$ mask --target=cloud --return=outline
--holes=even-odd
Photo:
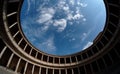
[[[65,11],[69,11],[69,6],[64,6],[63,9]]]
[[[56,31],[61,32],[66,28],[67,24],[67,20],[65,19],[61,19],[59,20],[55,20],[53,26],[58,27],[58,30]]]
[[[67,21],[70,20],[77,20],[82,18],[82,21],[86,21],[86,18],[83,17],[85,16],[80,13],[80,9],[78,8],[74,11],[77,13],[73,15],[72,12],[73,12],[66,1],[60,0],[58,4],[59,5],[61,5],[61,9],[65,11],[66,13],[67,11],[67,17],[59,19],[53,19],[55,12],[56,14],[57,8],[49,7],[44,7],[44,2],[42,6],[43,6],[41,9],[41,5],[39,8],[38,6],[38,12],[40,12],[36,15],[38,15],[38,19],[37,17],[29,17],[30,20],[26,19],[26,23],[27,21],[31,21],[27,23],[30,24],[28,23],[32,24],[36,24],[37,23],[42,25],[41,28],[38,28],[29,30],[29,32],[27,32],[27,34],[32,36],[33,34],[36,38],[37,37],[44,35],[45,32],[49,29],[50,25],[53,25],[56,29],[57,27],[57,32],[61,32],[64,31],[65,27],[66,29],[67,23],[70,23],[71,23],[71,25],[74,23],[69,21],[69,22]],[[30,10],[30,6],[35,3],[33,1],[35,0],[27,0],[28,2],[28,10],[27,8],[28,12]],[[85,6],[85,3],[81,3],[79,0],[79,4]],[[30,25],[26,25],[22,27],[26,28],[28,28],[26,27],[31,28],[27,26],[29,26]],[[70,0],[71,3],[74,3],[74,0]],[[86,37],[83,35],[84,39],[83,37],[83,41]],[[36,22],[33,21],[35,20]],[[59,7],[58,5],[57,7]]]
[[[51,14],[52,16],[55,12],[55,11],[52,7],[50,8],[42,8],[41,11],[42,14],[47,13]]]
[[[49,8],[45,7],[40,8],[42,7],[38,7],[39,14],[37,15],[39,16],[36,21],[37,23],[45,25],[52,25],[56,27],[57,27],[57,31],[60,32],[61,32],[65,29],[67,25],[67,21],[70,20],[69,22],[73,20],[76,20],[81,19],[81,21],[86,21],[86,18],[83,17],[85,16],[80,13],[80,9],[78,7],[75,11],[75,13],[73,16],[74,11],[72,11],[72,8],[71,10],[67,2],[66,4],[66,1],[62,1],[64,0],[58,2],[58,6],[54,7],[56,8],[50,7],[51,8],[47,7]],[[54,14],[56,14],[57,9],[62,10],[64,10],[66,14],[66,17],[59,19],[53,19],[54,16],[55,18]],[[70,0],[70,3],[74,4],[74,0]],[[50,28],[48,27],[50,26],[46,26],[46,29]],[[81,5],[83,5],[82,3]]]
[[[85,3],[83,3],[79,1],[78,0],[77,5],[80,5],[82,7],[86,7],[88,5]]]
[[[50,26],[46,25],[42,27],[41,28],[42,33],[44,31],[45,32],[50,28],[48,27]]]
[[[89,42],[83,47],[82,51],[83,50],[87,48],[93,44],[93,42]]]
[[[51,37],[45,40],[45,41],[40,44],[39,48],[44,48],[41,50],[48,52],[55,52],[56,51],[56,47],[54,43],[54,37]]]
[[[28,5],[27,12],[29,12],[30,8],[31,5],[30,0],[27,0]]]
[[[75,4],[75,1],[74,0],[70,0],[70,4],[73,5]]]
[[[41,38],[41,37],[44,33],[45,32],[41,31],[41,28],[29,28],[30,30],[28,32],[28,36],[34,37],[37,38]]]
[[[67,20],[77,20],[83,18],[84,16],[82,14],[78,13],[74,15],[73,16],[70,12],[67,16]],[[85,19],[86,18],[84,18],[84,19]]]
[[[29,38],[30,41],[32,37],[33,38],[37,38],[39,38],[37,39],[42,38],[43,35],[45,34],[49,27],[46,25],[45,25],[41,27],[35,27],[31,26],[34,24],[31,24],[26,21],[25,20],[24,25],[22,25],[25,35]],[[33,40],[35,39],[32,39]]]
[[[29,12],[31,7],[32,3],[35,3],[35,0],[27,0],[27,5],[28,3],[27,10],[27,14]]]
[[[49,25],[53,24],[53,20],[51,19],[43,24],[46,24],[44,25],[51,26]]]
[[[88,34],[89,33],[84,33],[80,36],[80,40],[83,41],[87,38]]]
[[[44,23],[49,21],[52,20],[53,17],[55,13],[55,10],[52,8],[43,8],[43,10],[42,8],[38,19],[37,20],[38,23]]]
[[[59,9],[63,8],[66,3],[65,1],[61,0],[58,2],[58,8],[61,8]]]
[[[92,32],[90,31],[86,32],[88,33],[83,33],[80,38],[82,42],[83,41],[88,37],[88,35]]]
[[[53,15],[52,15],[48,13],[44,13],[46,14],[42,14],[37,21],[39,23],[44,23],[52,19]]]
[[[73,18],[74,20],[79,19],[83,17],[85,17],[81,14],[78,13],[74,15]]]
[[[70,12],[67,16],[67,20],[72,20],[73,18],[73,16]]]
[[[34,27],[31,26],[36,23],[35,21],[36,19],[29,16],[25,16],[27,17],[24,17],[24,19],[21,19],[21,25],[24,31],[25,30],[27,31]],[[29,22],[28,23],[28,21],[29,21]]]
[[[82,3],[80,3],[81,7],[86,7],[87,5],[88,4]]]
[[[86,18],[83,18],[83,21],[86,21]]]
[[[69,39],[69,42],[75,41],[76,39],[77,38],[73,38]]]

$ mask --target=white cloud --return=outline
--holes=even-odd
[[[32,39],[31,38],[39,38],[37,39],[42,38],[44,37],[42,36],[44,36],[46,32],[49,28],[50,25],[44,24],[46,25],[42,25],[40,28],[38,24],[37,26],[39,27],[32,26],[37,24],[36,23],[34,20],[37,20],[34,18],[28,17],[30,18],[24,18],[26,19],[22,20],[21,25],[22,23],[22,27],[26,36],[30,38],[30,39],[29,40],[34,41],[35,39],[30,40]],[[29,21],[29,22],[28,23],[28,21]]]
[[[75,4],[75,0],[70,0],[70,4],[73,5]]]
[[[73,18],[73,16],[70,12],[67,16],[67,20],[72,20]]]
[[[93,42],[89,42],[83,47],[82,51],[83,50],[87,48],[93,44]]]
[[[82,42],[83,41],[86,39],[86,38],[88,34],[89,33],[83,33],[80,38]]]
[[[44,26],[40,29],[45,32],[46,31],[49,29],[49,26],[47,25]]]
[[[69,12],[69,6],[64,6],[63,9],[64,10]]]
[[[79,7],[76,7],[76,13],[80,13],[80,11]]]
[[[29,33],[32,37],[32,35],[36,37],[36,38],[40,38],[44,33],[42,30],[41,32],[41,28],[38,28],[34,29],[36,28],[32,29],[32,27],[29,31]]]
[[[27,12],[29,12],[30,8],[31,5],[30,0],[27,0],[28,5]]]
[[[67,19],[70,20],[75,20],[80,19],[84,17],[82,14],[78,13],[74,15],[72,15],[71,13],[67,15]]]
[[[56,31],[61,32],[66,28],[67,24],[67,20],[65,19],[61,19],[59,20],[55,20],[53,26],[57,27],[59,29]]]
[[[41,10],[41,14],[48,13],[52,15],[54,15],[55,11],[52,7],[50,8],[42,8]]]
[[[58,8],[61,8],[59,9],[63,8],[66,3],[65,1],[61,0],[60,0],[58,4]]]
[[[29,12],[31,7],[32,3],[35,3],[35,0],[27,0],[27,5],[28,3],[27,10],[27,14]]]
[[[70,25],[73,25],[73,22],[69,22]]]
[[[74,38],[72,38],[68,41],[71,42],[77,40]]]
[[[82,3],[80,3],[81,7],[86,7],[87,5],[88,4]]]
[[[86,21],[86,18],[83,18],[83,21]]]
[[[83,36],[87,36],[87,33],[83,33]]]
[[[83,33],[80,37],[80,40],[83,41],[87,38],[88,38],[88,37],[92,31],[92,29],[88,30],[88,31]]]
[[[67,3],[65,2],[67,1],[61,0],[59,2],[59,4],[63,5]]]
[[[53,24],[53,20],[51,19],[43,24],[46,26],[47,26],[51,27],[49,26]]]
[[[43,8],[39,7],[38,10],[40,13],[38,16],[40,17],[36,20],[36,22],[41,24],[41,23],[49,25],[50,24],[56,25],[59,26],[58,29],[59,32],[63,31],[67,24],[66,25],[67,20],[76,20],[81,19],[81,21],[85,21],[87,20],[83,17],[85,16],[80,13],[80,9],[78,7],[75,12],[76,12],[77,13],[73,15],[72,11],[73,13],[74,11],[73,12],[69,7],[68,3],[65,3],[67,2],[62,0],[61,2],[61,0],[58,2],[58,6],[54,8],[50,7],[51,8]],[[58,9],[62,10],[60,9],[64,10],[67,16],[68,17],[62,18],[59,20],[54,19],[53,21],[52,17],[53,19],[55,12],[56,14],[57,9]],[[72,0],[68,1],[72,4],[74,4],[74,0]],[[80,5],[85,5],[83,3],[79,2]],[[40,8],[42,9],[39,9]]]
[[[25,29],[28,31],[25,31],[26,36],[30,38],[40,39],[41,38],[42,39],[48,29],[48,27],[46,26],[42,26],[44,27],[33,28],[35,27],[28,27],[28,29]]]
[[[52,8],[43,8],[43,10],[42,8],[38,19],[37,20],[38,23],[42,23],[49,22],[51,20],[52,20],[53,17],[55,13],[55,10]]]
[[[79,1],[76,3],[82,7],[86,7],[88,5],[85,3],[83,3]]]
[[[74,20],[79,19],[83,17],[84,17],[84,16],[78,13],[74,15],[73,18]]]
[[[37,21],[39,23],[44,23],[52,19],[53,15],[52,15],[48,13],[44,13],[46,14],[41,14],[41,15]]]
[[[45,48],[42,50],[48,52],[52,52],[56,51],[56,47],[54,43],[54,37],[51,37],[49,38],[42,43],[41,43],[39,47],[41,48]]]

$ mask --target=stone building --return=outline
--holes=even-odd
[[[101,32],[99,36],[95,39],[93,45],[81,52],[76,53],[71,55],[63,56],[58,56],[50,55],[46,53],[40,51],[33,46],[29,42],[24,35],[21,29],[20,22],[20,17],[19,19],[21,7],[23,1],[21,0],[0,0],[0,74],[120,74],[120,0],[104,0],[106,8],[107,14],[107,18],[105,26],[103,32]]]

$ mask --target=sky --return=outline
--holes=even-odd
[[[100,32],[103,31],[106,19],[106,11],[105,6],[103,0],[24,0],[21,11],[20,19],[21,23],[22,30],[29,42],[35,47],[39,50],[49,54],[56,55],[67,55],[76,53],[84,50],[93,44],[93,41]]]

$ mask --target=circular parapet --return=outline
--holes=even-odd
[[[84,51],[69,55],[63,56],[61,56],[51,55],[40,51],[33,46],[32,45],[26,38],[23,33],[21,29],[20,22],[20,12],[23,0],[0,0],[0,21],[1,25],[0,30],[0,46],[1,44],[0,51],[0,65],[7,68],[12,70],[18,73],[29,74],[92,74],[100,72],[107,68],[111,65],[113,65],[119,62],[120,58],[120,52],[119,48],[120,42],[120,10],[119,3],[120,5],[120,0],[106,0],[104,1],[106,6],[107,16],[107,18],[104,30],[99,35],[94,41],[93,45],[88,48],[85,50]]]

